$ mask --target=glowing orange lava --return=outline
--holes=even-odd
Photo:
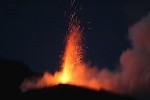
[[[88,67],[84,62],[83,59],[84,53],[82,41],[82,31],[80,26],[80,22],[75,15],[75,12],[70,18],[69,26],[68,31],[69,31],[68,35],[66,39],[66,45],[63,57],[62,59],[61,70],[57,72],[55,72],[54,76],[49,73],[46,73],[44,76],[44,83],[45,81],[48,86],[51,86],[59,84],[68,84],[80,86],[89,88],[98,90],[99,88],[100,90],[100,85],[98,81],[97,80],[93,78],[91,80],[90,74],[89,76],[90,71]]]
[[[62,71],[62,76],[60,77],[60,81],[63,83],[73,82],[73,81],[79,70],[75,70],[77,69],[81,66],[82,62],[83,51],[81,37],[82,39],[82,34],[80,30],[80,28],[79,21],[76,19],[74,19],[75,14],[74,16],[73,14],[70,20],[69,29],[69,34],[67,38],[65,51],[64,54],[63,58],[62,59],[62,67],[61,65]],[[74,74],[72,74],[76,71],[77,71],[75,76]]]
[[[35,83],[35,80],[27,80],[24,81],[21,87],[22,91],[27,91],[28,89],[35,88],[40,88],[52,86],[59,84],[68,84],[73,85],[80,86],[96,90],[99,90],[101,87],[100,81],[96,79],[98,78],[93,74],[97,73],[97,69],[92,68],[88,67],[88,64],[84,62],[83,58],[84,56],[84,52],[82,40],[83,39],[82,34],[82,30],[80,26],[80,22],[76,16],[75,17],[75,12],[70,18],[68,32],[66,39],[66,45],[62,59],[61,64],[61,69],[60,71],[56,71],[53,76],[51,73],[47,72],[44,73],[43,77],[39,79],[37,83]]]

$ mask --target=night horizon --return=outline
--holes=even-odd
[[[69,60],[70,66],[74,66],[71,71],[69,67],[71,74],[69,74],[74,80],[70,81],[75,84],[89,86],[86,82],[91,82],[96,85],[110,91],[119,92],[124,92],[128,94],[138,95],[139,94],[148,96],[147,95],[150,89],[148,85],[150,81],[149,70],[150,72],[149,54],[150,32],[149,28],[150,22],[150,7],[148,6],[150,2],[139,2],[127,1],[129,2],[121,1],[117,1],[115,2],[111,1],[107,2],[97,0],[93,1],[88,0],[87,2],[74,0],[70,1],[69,0],[59,1],[54,0],[54,1],[41,2],[21,1],[7,2],[3,2],[1,8],[2,13],[1,18],[2,21],[1,26],[1,43],[0,58],[3,59],[3,58],[7,59],[20,61],[22,62],[35,72],[40,73],[51,72],[50,77],[58,78],[52,75],[57,71],[60,71],[61,67],[65,65],[65,61],[61,60],[64,59]],[[74,31],[69,31],[69,17],[74,11],[79,19],[80,23],[77,27],[73,20],[72,22],[74,26],[70,28]],[[82,76],[86,74],[90,78],[82,77],[81,79],[77,79],[81,76],[75,75],[73,69],[75,68]],[[82,33],[83,37],[78,35],[71,36],[71,32]],[[38,82],[33,84],[35,84],[35,88],[41,87],[41,85],[37,86]],[[72,44],[75,45],[75,47],[67,47]],[[70,52],[77,52],[78,56]],[[79,80],[81,81],[76,83],[75,80]],[[53,82],[51,83],[43,83],[46,84],[54,84]],[[70,53],[72,57],[68,59]],[[48,76],[43,75],[43,79]],[[82,29],[76,29],[79,26]],[[71,41],[69,45],[69,37]],[[83,66],[83,69],[78,66]],[[68,38],[68,33],[70,34]],[[78,45],[77,50],[75,50]],[[82,41],[82,44],[79,42]]]

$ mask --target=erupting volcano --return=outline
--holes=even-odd
[[[54,75],[50,74],[51,73],[46,72],[41,80],[42,81],[37,84],[38,88],[39,87],[51,86],[59,84],[69,84],[74,85],[91,88],[96,90],[100,89],[100,85],[99,82],[92,77],[90,76],[93,74],[89,75],[90,71],[87,65],[84,61],[84,52],[82,40],[83,39],[82,34],[82,29],[80,25],[80,22],[75,13],[75,11],[70,17],[68,32],[68,34],[66,38],[66,45],[64,53],[62,59],[61,70],[54,73]],[[31,86],[36,84],[27,84],[28,81],[26,80],[24,84],[22,86],[22,90],[25,91],[30,87],[31,88],[36,86]]]
[[[119,93],[125,93],[130,94],[140,92],[150,91],[149,85],[150,83],[150,73],[149,75],[150,67],[149,59],[150,57],[150,51],[149,47],[150,39],[150,15],[149,15],[134,25],[129,29],[129,39],[130,39],[132,43],[132,47],[126,50],[121,54],[120,58],[119,65],[115,70],[111,71],[106,68],[100,69],[100,71],[97,67],[89,65],[89,63],[84,60],[84,54],[83,33],[83,29],[80,24],[82,23],[80,21],[76,14],[75,10],[74,12],[69,18],[68,28],[68,32],[66,38],[65,37],[66,42],[64,52],[62,57],[61,60],[60,70],[55,72],[56,73],[52,74],[49,72],[45,72],[42,77],[40,77],[25,79],[23,83],[21,85],[21,90],[24,92],[30,89],[49,87],[54,86],[60,84],[66,84],[73,85],[90,89],[97,90],[103,89]],[[72,0],[71,6],[73,6],[75,1],[76,0]]]

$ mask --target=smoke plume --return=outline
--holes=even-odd
[[[123,52],[120,58],[120,62],[122,70],[120,74],[120,76],[123,82],[120,83],[124,84],[125,88],[127,87],[128,91],[132,92],[133,91],[150,91],[150,86],[149,88],[150,80],[150,13],[149,15],[145,17],[141,20],[135,24],[131,27],[129,29],[129,38],[132,44],[132,48],[130,48]]]
[[[105,69],[100,71],[100,73],[98,74],[100,82],[103,86],[102,87],[107,89],[113,91],[120,93],[127,93],[131,94],[134,93],[143,93],[149,91],[150,91],[150,85],[149,87],[150,81],[150,13],[149,15],[145,17],[135,24],[129,28],[129,38],[131,42],[132,47],[130,48],[129,48],[122,53],[120,59],[120,68],[115,71],[116,72],[111,72]],[[105,85],[109,85],[110,87],[105,86]]]

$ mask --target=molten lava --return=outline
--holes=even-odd
[[[74,16],[73,14],[70,20],[69,29],[69,34],[67,38],[65,51],[64,54],[63,58],[62,59],[62,67],[61,65],[62,71],[62,76],[60,77],[60,81],[63,83],[69,83],[67,82],[71,83],[70,82],[72,83],[73,82],[74,84],[75,80],[74,78],[77,76],[77,73],[75,75],[75,72],[78,72],[81,70],[82,71],[83,69],[79,69],[78,71],[78,68],[83,66],[82,63],[83,62],[82,59],[83,53],[82,40],[81,42],[82,34],[80,28],[79,21],[76,19],[74,19],[75,14]]]
[[[61,62],[61,70],[54,73],[54,75],[48,72],[45,72],[42,78],[34,79],[35,80],[29,79],[25,80],[21,86],[21,90],[23,91],[27,91],[29,89],[36,88],[40,88],[52,86],[59,84],[68,84],[73,85],[80,86],[97,90],[99,90],[101,86],[100,82],[97,79],[97,77],[92,77],[96,75],[93,74],[96,73],[97,69],[92,68],[88,67],[87,63],[85,63],[83,59],[84,57],[84,52],[82,40],[83,39],[82,34],[82,30],[80,26],[80,22],[76,16],[76,15],[74,12],[70,17],[69,25],[68,30],[68,34],[66,38],[66,45],[63,56]]]
[[[54,75],[48,72],[45,72],[42,78],[38,78],[38,80],[28,80],[30,79],[25,80],[21,86],[21,90],[23,91],[27,91],[29,89],[36,88],[40,88],[52,86],[59,84],[68,84],[73,85],[80,86],[96,90],[99,90],[101,87],[101,85],[99,81],[95,75],[96,72],[97,74],[97,69],[89,67],[88,68],[88,64],[84,62],[83,57],[84,59],[84,52],[82,40],[83,39],[82,34],[82,30],[80,26],[80,22],[75,13],[73,13],[70,17],[69,23],[68,32],[66,39],[66,45],[63,56],[61,62],[61,70],[54,73]]]
[[[45,73],[44,78],[44,82],[46,82],[47,86],[51,86],[59,84],[68,84],[80,86],[89,88],[96,89],[96,90],[100,89],[100,85],[98,81],[96,79],[92,78],[91,78],[90,74],[88,74],[90,71],[88,67],[84,62],[83,59],[84,53],[82,41],[82,31],[80,26],[80,22],[75,15],[75,12],[70,18],[69,26],[68,31],[69,31],[68,35],[66,39],[66,45],[63,57],[62,59],[61,70],[55,73],[54,76],[49,73]]]

